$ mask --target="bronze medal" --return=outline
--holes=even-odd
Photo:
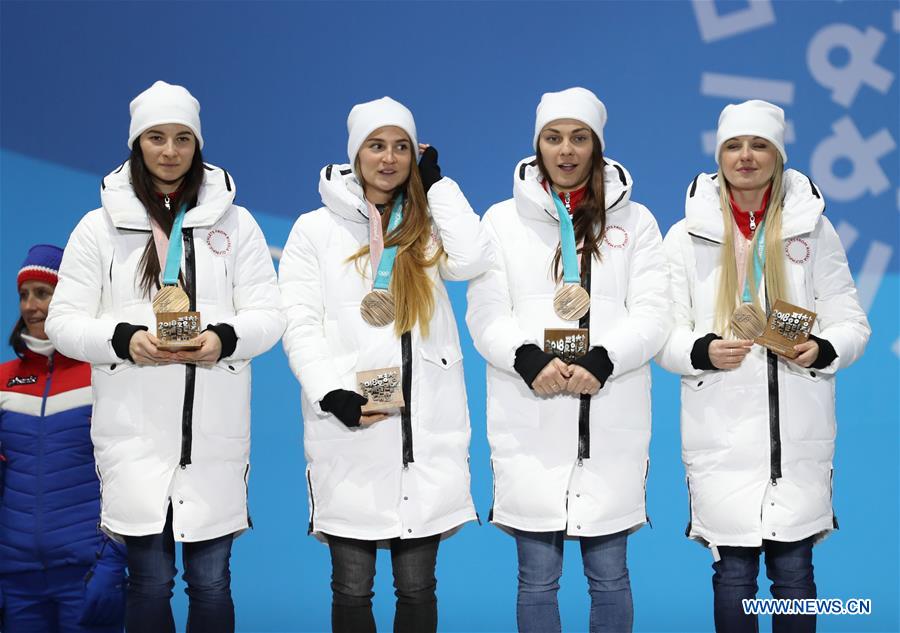
[[[564,284],[556,293],[554,297],[554,308],[558,316],[566,320],[577,320],[587,314],[590,308],[590,296],[588,292],[578,284]]]
[[[752,303],[742,303],[734,312],[731,319],[731,327],[732,331],[738,338],[746,340],[753,340],[762,335],[766,325],[766,318],[762,310]]]
[[[156,314],[188,311],[190,307],[190,300],[184,291],[178,285],[168,285],[160,288],[153,301],[153,310]]]
[[[393,297],[388,291],[376,289],[368,293],[363,299],[360,305],[360,312],[363,319],[369,324],[375,327],[383,327],[392,323],[395,318],[395,307]]]

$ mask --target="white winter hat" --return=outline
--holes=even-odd
[[[539,135],[542,129],[550,122],[561,119],[574,119],[585,123],[595,132],[601,143],[601,150],[605,147],[603,129],[607,120],[607,113],[605,105],[590,90],[580,87],[575,87],[557,92],[545,93],[537,107],[533,143],[534,148],[537,149]]]
[[[155,125],[177,123],[189,127],[196,137],[201,150],[203,146],[200,118],[200,104],[184,87],[167,83],[163,81],[156,81],[152,86],[141,93],[130,102],[131,119],[129,132],[128,147],[132,148],[134,142],[142,133]]]
[[[715,159],[718,165],[720,151],[723,144],[730,139],[738,136],[749,135],[763,138],[774,144],[780,153],[784,163],[788,162],[784,144],[785,123],[784,111],[779,107],[763,100],[750,100],[739,104],[731,104],[726,106],[721,113],[719,118],[717,132]]]
[[[418,146],[415,122],[411,111],[402,104],[386,96],[383,98],[355,105],[351,110],[347,118],[348,138],[347,150],[350,164],[354,165],[358,153],[364,141],[374,130],[386,126],[397,126],[404,130],[409,136],[416,156],[418,157]]]

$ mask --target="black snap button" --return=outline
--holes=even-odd
[[[184,533],[180,533],[180,537],[183,538],[185,537]]]
[[[703,385],[703,381],[702,380],[697,383],[697,385],[698,387]]]
[[[116,365],[115,363],[110,365],[110,370],[115,370],[117,363]]]
[[[404,499],[405,501],[408,500],[408,496],[404,496]]]
[[[580,498],[580,493],[576,493],[576,497]]]
[[[233,365],[229,365],[228,368],[230,370],[234,371],[234,369],[235,369]]]
[[[412,530],[410,529],[408,529],[408,533],[412,533]]]
[[[816,377],[816,373],[814,371],[810,371],[810,376],[815,377]]]
[[[776,504],[773,502],[771,502],[770,505],[773,506]]]
[[[442,358],[441,361],[443,365],[447,365],[447,360],[444,358]]]
[[[582,526],[578,525],[575,527],[579,530],[582,528],[580,527]]]
[[[771,536],[776,536],[776,533],[774,532],[770,533],[773,535]]]
[[[184,503],[183,500],[179,500],[179,504],[183,504]]]

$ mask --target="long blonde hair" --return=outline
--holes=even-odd
[[[408,180],[396,190],[387,205],[390,209],[399,193],[404,195],[402,220],[396,229],[385,235],[384,247],[397,246],[397,252],[389,287],[395,306],[394,331],[399,336],[410,330],[418,323],[422,336],[427,338],[435,304],[433,283],[426,270],[437,263],[444,253],[441,245],[431,257],[426,257],[426,250],[431,238],[431,220],[428,214],[428,203],[416,161],[412,159]],[[370,255],[369,245],[367,243],[345,261],[354,262],[362,275],[365,262],[361,258]],[[366,187],[357,157],[354,167],[364,191]],[[382,225],[383,229],[388,218],[385,214]]]
[[[766,313],[766,306],[759,306],[758,290],[753,272],[753,255],[756,251],[760,234],[765,235],[765,264],[764,271],[767,304],[771,305],[778,299],[785,299],[787,290],[782,239],[782,222],[784,195],[783,176],[783,162],[781,156],[777,155],[765,217],[764,231],[756,233],[747,252],[746,275],[753,304]],[[731,316],[742,301],[741,293],[742,283],[737,278],[737,270],[735,258],[734,223],[729,186],[720,165],[718,170],[719,200],[724,229],[720,263],[720,273],[715,305],[715,332],[726,338],[733,334],[731,327]]]

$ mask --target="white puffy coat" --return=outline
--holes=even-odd
[[[579,397],[565,394],[545,398],[536,395],[513,369],[516,349],[529,342],[543,347],[543,329],[578,326],[555,315],[553,300],[556,287],[550,265],[559,242],[559,222],[555,205],[542,186],[534,158],[522,160],[514,173],[514,198],[490,207],[482,222],[492,241],[495,258],[491,270],[469,284],[467,322],[477,348],[487,361],[487,421],[495,483],[492,521],[500,526],[539,532],[565,530],[569,536],[596,536],[637,528],[646,521],[645,494],[651,426],[649,361],[659,349],[670,330],[666,299],[667,277],[657,221],[645,207],[630,200],[631,178],[622,166],[608,159],[605,171],[607,234],[601,245],[601,261],[591,261],[590,346],[606,348],[615,370],[599,393],[590,399],[589,427],[579,432]]]
[[[790,291],[786,301],[818,313],[812,333],[831,342],[838,356],[825,370],[807,369],[773,356],[756,344],[737,370],[695,370],[689,357],[695,340],[713,331],[723,229],[716,176],[701,173],[688,188],[685,217],[670,229],[664,243],[670,268],[674,330],[657,359],[663,367],[682,375],[681,400],[682,455],[687,474],[691,512],[687,535],[708,545],[760,546],[762,539],[795,542],[812,535],[823,536],[837,525],[832,508],[832,461],[835,433],[834,372],[853,363],[862,353],[871,331],[860,305],[840,240],[824,212],[823,196],[808,177],[792,169],[784,173],[783,231],[786,281]],[[765,282],[760,284],[760,302],[765,306]]]
[[[361,190],[348,165],[329,165],[321,171],[319,189],[324,206],[299,217],[285,246],[279,268],[279,280],[288,323],[283,343],[292,369],[301,383],[311,533],[369,540],[423,537],[447,532],[477,518],[471,498],[468,453],[470,431],[461,352],[456,323],[442,279],[465,280],[484,271],[486,250],[475,215],[456,183],[445,177],[433,185],[427,195],[434,228],[431,249],[442,243],[447,256],[428,272],[434,284],[435,309],[427,339],[422,337],[418,326],[401,340],[394,333],[393,324],[379,328],[366,324],[359,312],[360,302],[372,286],[369,258],[347,263],[348,258],[369,242],[368,213]],[[355,390],[355,372],[386,367],[402,367],[405,376],[411,376],[411,395],[405,415],[395,414],[371,426],[351,429],[319,407],[319,401],[333,389]]]
[[[189,296],[201,315],[202,324],[229,323],[239,337],[234,353],[210,368],[180,364],[141,367],[117,357],[110,342],[119,321],[156,328],[151,302],[139,287],[140,260],[150,235],[149,215],[132,190],[128,162],[102,180],[102,207],[86,214],[74,230],[67,245],[46,324],[47,333],[60,353],[92,364],[93,406],[92,437],[102,490],[101,526],[111,534],[137,536],[161,533],[171,497],[175,540],[199,541],[245,530],[249,525],[247,498],[250,440],[250,359],[268,350],[281,336],[284,326],[273,264],[262,232],[247,210],[234,205],[235,185],[226,171],[207,165],[197,205],[185,215],[183,271]]]

